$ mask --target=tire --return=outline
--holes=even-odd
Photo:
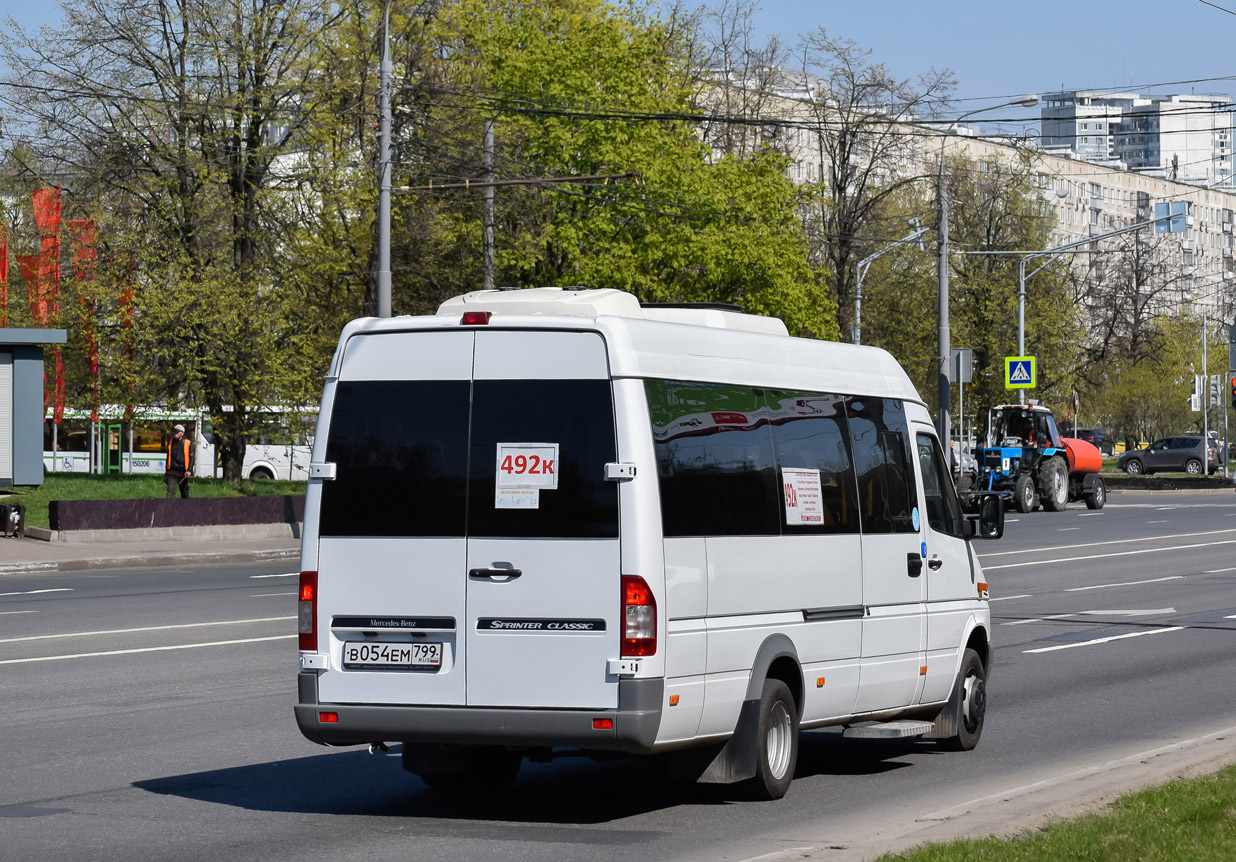
[[[768,678],[764,683],[760,704],[756,736],[757,762],[755,776],[745,783],[752,799],[773,800],[781,798],[786,794],[793,780],[798,752],[799,720],[797,709],[791,692],[783,681]]]
[[[1014,502],[1019,512],[1024,513],[1032,512],[1038,503],[1033,478],[1028,475],[1022,475],[1017,478],[1015,485]]]
[[[1134,475],[1143,474],[1143,466],[1141,460],[1133,458],[1126,461],[1123,468],[1127,474]]]
[[[1185,472],[1191,475],[1201,475],[1203,471],[1203,467],[1201,461],[1197,459],[1189,459],[1185,465]]]
[[[522,752],[494,746],[463,746],[450,748],[435,746],[419,747],[405,742],[402,757],[403,768],[418,775],[427,786],[434,790],[449,793],[479,793],[507,787],[514,783],[522,764]]]
[[[1069,495],[1067,466],[1058,458],[1052,458],[1043,467],[1040,472],[1041,494],[1043,506],[1049,511],[1062,511],[1066,509]]]
[[[1087,508],[1093,510],[1102,509],[1106,501],[1106,493],[1105,484],[1101,478],[1095,480],[1093,491],[1085,496],[1085,501]]]
[[[986,671],[980,658],[973,649],[967,648],[964,652],[960,670],[946,710],[956,710],[957,735],[938,739],[938,746],[949,751],[969,751],[976,747],[981,737],[985,721],[986,703]]]
[[[275,477],[271,471],[264,467],[257,467],[252,470],[249,476],[250,479],[257,480],[273,480]]]

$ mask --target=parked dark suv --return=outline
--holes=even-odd
[[[1202,475],[1204,463],[1206,472],[1214,472],[1220,465],[1218,452],[1206,443],[1201,436],[1175,436],[1154,441],[1148,447],[1122,453],[1117,460],[1117,466],[1130,474],[1145,474],[1167,471],[1182,471],[1196,475]]]
[[[1063,435],[1083,440],[1090,443],[1100,450],[1101,454],[1109,456],[1114,454],[1114,440],[1105,430],[1098,428],[1079,428],[1073,433]]]

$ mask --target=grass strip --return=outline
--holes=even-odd
[[[40,487],[11,489],[7,498],[0,490],[0,499],[23,503],[27,508],[27,525],[49,528],[49,503],[53,500],[107,500],[161,498],[166,496],[166,486],[163,475],[102,476],[63,474],[48,474]],[[244,480],[238,484],[230,481],[195,477],[190,479],[190,494],[195,497],[234,497],[291,494],[304,494],[307,485],[305,481]]]
[[[1009,839],[991,838],[927,845],[905,853],[880,856],[879,862],[1048,862],[1223,862],[1236,859],[1236,765],[1212,775],[1176,781],[1121,797],[1104,812],[1084,816]]]

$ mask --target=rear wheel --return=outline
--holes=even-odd
[[[746,783],[753,798],[766,800],[779,799],[788,791],[795,772],[798,747],[798,713],[792,694],[784,682],[776,679],[769,679],[764,682],[756,731],[757,767],[756,775]]]
[[[1015,485],[1015,503],[1019,512],[1028,513],[1033,511],[1038,502],[1033,479],[1028,475],[1022,475],[1017,478]]]
[[[270,480],[274,479],[273,473],[265,467],[256,467],[250,474],[249,478],[256,480]]]
[[[957,735],[940,739],[937,744],[944,749],[955,751],[967,751],[975,748],[981,736],[985,720],[986,704],[985,680],[986,673],[981,659],[973,649],[967,648],[964,653],[960,670],[947,709],[955,711]]]
[[[1068,475],[1066,465],[1058,458],[1052,458],[1043,467],[1040,473],[1043,505],[1048,511],[1062,511],[1067,507],[1068,499]]]
[[[1190,459],[1185,466],[1185,471],[1191,475],[1200,475],[1202,472],[1202,464],[1200,460],[1196,459]]]
[[[1096,478],[1091,492],[1086,495],[1085,500],[1087,508],[1094,510],[1103,508],[1106,501],[1106,493],[1105,484],[1101,478]]]
[[[1129,459],[1124,466],[1125,472],[1132,475],[1141,474],[1143,471],[1143,466],[1141,461],[1137,459]]]

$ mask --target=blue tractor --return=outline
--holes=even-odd
[[[1033,511],[1041,506],[1050,511],[1063,511],[1071,500],[1085,500],[1087,507],[1093,509],[1103,508],[1106,498],[1105,486],[1098,472],[1102,460],[1078,452],[1072,445],[1082,441],[1064,440],[1058,431],[1052,412],[1043,406],[1033,405],[1003,405],[990,410],[986,445],[974,452],[977,473],[961,479],[963,500],[973,500],[978,494],[996,493],[1024,513]],[[1080,449],[1093,449],[1087,444],[1081,443]]]

